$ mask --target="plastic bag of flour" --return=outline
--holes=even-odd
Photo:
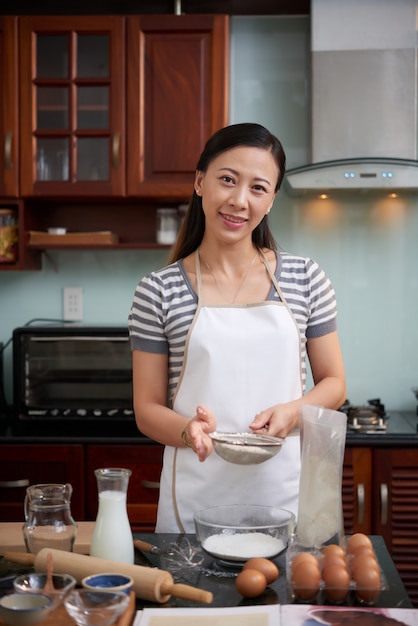
[[[318,406],[306,405],[302,407],[301,420],[301,468],[297,528],[296,533],[298,542],[304,546],[311,547],[326,543],[339,543],[344,533],[342,506],[342,476],[346,434],[347,416],[343,413]]]

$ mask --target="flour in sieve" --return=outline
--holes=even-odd
[[[225,443],[222,443],[222,446],[217,449],[218,453],[225,459],[242,465],[255,464],[260,463],[271,458],[277,451],[277,449],[273,447],[269,448],[264,448],[261,446],[241,445],[237,445]]]
[[[261,557],[268,558],[279,554],[286,546],[282,539],[273,537],[260,532],[250,532],[246,533],[226,534],[216,534],[209,537],[203,542],[202,547],[212,555],[218,558],[228,560],[243,560],[255,557]]]

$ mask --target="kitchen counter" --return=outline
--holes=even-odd
[[[211,606],[241,606],[259,604],[288,604],[293,602],[292,598],[286,583],[286,554],[284,553],[274,560],[279,569],[280,577],[270,585],[262,595],[256,598],[246,599],[239,594],[235,587],[235,576],[239,569],[221,565],[210,556],[206,556],[200,568],[183,567],[180,578],[180,571],[173,572],[176,582],[181,582],[193,585],[212,592],[214,599]],[[376,606],[384,607],[411,608],[412,606],[403,584],[381,536],[371,536],[374,549],[386,581],[386,589],[382,590]],[[179,536],[175,535],[137,534],[135,536],[163,548],[173,542],[185,546],[189,540],[193,546],[197,546],[195,535]],[[170,570],[173,565],[173,561],[164,556],[146,555],[146,558],[152,566]],[[166,606],[186,606],[197,605],[188,601],[172,598]],[[140,553],[136,551],[137,557],[142,558]],[[174,566],[178,565],[178,561],[174,561]],[[146,605],[140,601],[141,607]]]
[[[144,555],[136,550],[136,564],[162,568],[171,572],[176,582],[184,583],[204,589],[213,593],[213,601],[210,606],[216,607],[273,604],[288,604],[293,602],[286,584],[286,558],[285,553],[274,559],[280,571],[280,577],[271,584],[261,596],[253,599],[244,599],[237,591],[235,587],[235,579],[238,569],[222,565],[211,557],[205,556],[203,562],[200,566],[188,567],[183,562],[180,566],[178,558],[174,559],[164,556]],[[382,607],[413,608],[410,601],[382,538],[378,536],[371,536],[373,545],[383,573],[386,588],[382,591],[376,605]],[[199,548],[194,535],[165,535],[136,533],[133,537],[143,539],[164,549],[172,543],[176,543],[187,550],[190,546]],[[197,603],[172,597],[164,606],[168,607],[191,606],[202,606]],[[137,600],[137,607],[142,608],[146,606],[161,606],[154,603],[141,600]],[[0,571],[3,577],[8,573],[5,571],[6,561],[0,558],[0,563],[3,567]]]
[[[154,444],[153,440],[141,435],[136,429],[135,424],[123,424],[123,431],[117,424],[112,428],[102,422],[84,424],[80,421],[70,424],[57,421],[52,421],[38,432],[36,423],[31,425],[30,434],[15,434],[10,427],[4,424],[2,429],[0,420],[0,443],[39,443],[94,444],[128,444],[145,445]],[[418,417],[416,412],[410,411],[406,412],[390,411],[386,431],[375,433],[363,433],[347,430],[346,442],[348,446],[374,446],[378,447],[399,446],[418,446]],[[101,434],[95,434],[96,429]]]
[[[373,446],[386,447],[395,445],[398,446],[418,446],[418,416],[416,412],[410,412],[388,411],[387,430],[382,432],[367,433],[363,433],[347,430],[347,434],[346,441],[348,446]]]

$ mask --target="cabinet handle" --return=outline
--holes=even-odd
[[[146,489],[159,489],[160,487],[160,483],[155,481],[153,481],[143,480],[141,483],[142,487],[143,487]]]
[[[380,521],[381,525],[386,525],[388,520],[388,489],[387,484],[381,484],[380,486],[381,508],[381,519]]]
[[[365,500],[365,493],[364,484],[359,483],[357,486],[357,497],[358,513],[357,524],[363,524],[364,522]]]
[[[113,165],[115,169],[119,169],[120,157],[120,132],[116,132],[113,134],[112,141],[112,147]]]
[[[4,156],[5,154],[5,165],[6,169],[12,169],[12,160],[11,156],[12,140],[12,132],[7,132],[5,135]]]
[[[0,481],[0,488],[16,488],[27,487],[31,484],[30,483],[29,479],[18,479],[20,480]]]

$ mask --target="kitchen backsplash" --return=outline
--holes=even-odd
[[[281,191],[270,216],[274,235],[282,248],[291,252],[312,257],[322,266],[331,279],[337,293],[339,313],[339,331],[346,366],[348,395],[352,403],[363,403],[370,398],[380,397],[388,409],[415,410],[416,400],[410,388],[418,385],[418,247],[418,194],[396,199],[364,195],[355,195],[323,201],[294,198]],[[264,124],[280,137],[287,153],[289,168],[301,165],[309,161],[309,18],[240,18],[231,19],[231,122],[256,121]],[[39,272],[0,272],[0,342],[6,343],[15,327],[24,325],[33,318],[62,319],[63,287],[83,287],[84,324],[125,324],[136,284],[144,274],[163,265],[168,256],[166,251],[115,251],[52,252],[44,260],[43,270]],[[11,345],[4,352],[5,384],[7,396],[11,399]]]

